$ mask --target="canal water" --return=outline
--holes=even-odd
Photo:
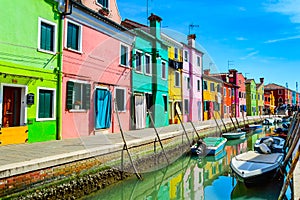
[[[253,149],[256,140],[273,131],[275,127],[263,127],[262,129],[248,133],[245,139],[231,140],[227,141],[226,145],[223,152],[216,156],[197,157],[193,157],[185,155],[167,167],[156,171],[143,174],[143,180],[139,180],[134,176],[124,181],[106,188],[83,198],[83,199],[120,200],[126,200],[141,199],[148,200],[189,199],[202,200],[200,199],[217,200],[236,199],[259,200],[275,200],[279,196],[283,181],[273,182],[258,187],[246,188],[244,184],[239,182],[231,176],[231,171],[229,166],[231,158],[236,155]],[[291,194],[288,189],[287,195],[287,199],[291,199]]]

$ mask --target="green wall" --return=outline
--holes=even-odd
[[[56,2],[51,0],[29,0],[23,1],[19,0],[15,1],[7,0],[2,0],[0,4],[5,5],[5,9],[2,8],[0,14],[1,23],[0,30],[0,70],[3,74],[0,77],[1,84],[7,84],[11,85],[16,84],[21,85],[27,88],[26,94],[30,93],[34,94],[34,105],[27,105],[27,119],[26,119],[28,127],[28,142],[32,142],[52,140],[57,138],[56,116],[55,120],[41,121],[36,121],[36,114],[37,110],[36,106],[37,98],[37,88],[40,87],[55,89],[57,95],[57,76],[56,71],[58,68],[58,57],[57,51],[53,54],[38,51],[38,37],[39,17],[51,22],[57,24],[60,19],[59,14],[55,12],[56,8]],[[59,47],[57,42],[58,38],[58,25],[56,28],[56,46]]]
[[[252,116],[256,115],[257,112],[256,107],[257,102],[256,100],[257,96],[256,89],[256,85],[254,80],[250,80],[252,81],[250,83],[246,83],[246,98],[247,114],[248,116]]]

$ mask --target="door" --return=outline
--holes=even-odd
[[[3,89],[3,101],[2,126],[5,127],[9,127],[20,126],[20,122],[21,102],[21,91],[22,89],[18,87],[14,87],[4,86]]]
[[[135,95],[135,117],[136,129],[142,129],[146,127],[146,100],[145,96],[137,95]]]
[[[112,97],[111,92],[105,89],[96,89],[95,106],[96,115],[95,118],[95,127],[96,129],[100,129],[109,128],[111,124],[111,99]]]

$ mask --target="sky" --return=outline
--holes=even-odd
[[[189,0],[182,1],[176,0],[116,0],[122,20],[129,19],[147,25],[147,18],[152,12],[162,18],[162,27],[167,33],[172,33],[171,37],[180,37],[185,39],[189,33],[196,34],[196,39],[197,45],[204,54],[204,69],[210,68],[212,73],[223,73],[228,72],[228,69],[236,69],[249,79],[254,79],[257,84],[262,76],[265,80],[265,84],[271,83],[275,83],[296,91],[296,81],[299,86],[298,93],[300,88],[300,0]]]

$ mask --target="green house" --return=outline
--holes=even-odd
[[[254,80],[255,79],[248,79],[245,81],[246,89],[246,105],[247,115],[249,116],[253,116],[257,115],[257,100],[256,102],[257,96],[256,84]]]
[[[53,140],[58,139],[58,122],[60,110],[59,100],[60,94],[58,88],[60,77],[58,72],[60,71],[60,51],[61,28],[62,24],[57,2],[53,0],[32,0],[20,1],[2,0],[0,16],[1,20],[0,33],[0,117],[1,130],[2,132],[0,139],[2,145],[16,143],[33,142]]]

